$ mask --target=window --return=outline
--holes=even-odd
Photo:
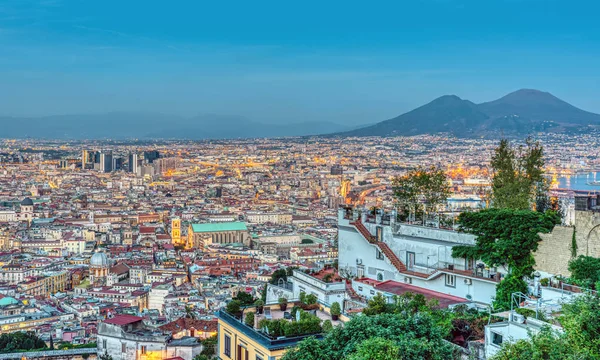
[[[500,334],[493,332],[492,333],[492,343],[496,345],[501,346],[503,341],[503,336]]]
[[[379,260],[383,260],[384,258],[384,256],[382,252],[378,249],[376,249],[376,258]]]
[[[103,349],[107,349],[107,340],[102,340],[102,347]]]
[[[359,291],[363,291],[363,287],[361,286],[359,286],[358,289]]]
[[[229,335],[225,335],[224,338],[224,354],[229,357],[231,356],[231,338]]]
[[[256,355],[256,360],[264,360],[262,356]]]
[[[146,354],[146,346],[141,346],[141,354]]]
[[[122,353],[126,353],[126,344],[124,343],[122,343]]]
[[[377,280],[379,281],[383,281],[383,275],[382,273],[378,273],[377,276]]]
[[[373,295],[375,295],[375,291],[374,290],[370,290],[370,294]]]
[[[364,266],[359,266],[357,269],[357,277],[359,278],[363,278],[364,276]]]
[[[447,274],[445,274],[445,285],[448,287],[456,287],[455,282],[455,275]]]

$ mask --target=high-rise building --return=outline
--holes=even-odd
[[[137,153],[131,153],[129,154],[128,163],[128,171],[134,173],[135,175],[138,171],[139,162]]]
[[[86,168],[86,165],[89,161],[89,154],[87,150],[83,150],[82,152],[81,163],[81,168],[84,169]]]
[[[113,157],[112,166],[113,171],[121,170],[123,167],[123,158],[119,157]]]
[[[113,170],[112,166],[113,164],[112,155],[112,151],[103,151],[101,152],[100,153],[100,170],[103,172],[107,173],[112,171]]]
[[[151,151],[148,151],[144,152],[144,157],[145,161],[149,163],[153,163],[154,161],[155,160],[159,158],[160,156],[159,152],[155,150]]]

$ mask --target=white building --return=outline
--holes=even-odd
[[[178,356],[186,360],[191,360],[202,351],[202,346],[196,338],[187,337],[179,339],[172,339],[171,333],[164,333],[159,330],[145,326],[141,317],[120,314],[112,317],[99,324],[97,337],[98,347],[98,354],[102,355],[106,353],[115,360],[127,360],[164,359]]]
[[[169,284],[162,284],[156,286],[152,288],[149,295],[148,304],[148,309],[154,309],[158,310],[163,315],[163,308],[165,303],[165,299],[173,290],[173,286]]]
[[[382,282],[388,280],[410,284],[417,287],[465,299],[482,304],[490,304],[495,296],[495,288],[500,278],[500,271],[489,269],[475,259],[456,259],[452,257],[452,247],[459,245],[475,245],[475,239],[472,235],[434,228],[394,223],[394,216],[378,215],[371,222],[367,222],[365,213],[360,220],[357,213],[351,209],[340,209],[338,216],[339,268],[341,273],[347,272],[359,278],[367,278]]]

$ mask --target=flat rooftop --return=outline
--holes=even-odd
[[[371,279],[366,279],[369,281],[363,281],[363,279],[355,280],[356,281],[371,285],[377,290],[397,295],[401,295],[406,293],[421,294],[428,300],[433,299],[438,301],[440,307],[445,308],[453,305],[470,302],[467,299],[435,291],[422,288],[409,284],[402,283],[391,280],[381,282],[377,282]]]

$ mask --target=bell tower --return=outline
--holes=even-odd
[[[181,242],[181,222],[180,218],[176,217],[171,219],[171,231],[172,243],[175,245],[179,245]]]

